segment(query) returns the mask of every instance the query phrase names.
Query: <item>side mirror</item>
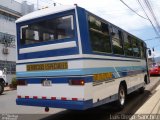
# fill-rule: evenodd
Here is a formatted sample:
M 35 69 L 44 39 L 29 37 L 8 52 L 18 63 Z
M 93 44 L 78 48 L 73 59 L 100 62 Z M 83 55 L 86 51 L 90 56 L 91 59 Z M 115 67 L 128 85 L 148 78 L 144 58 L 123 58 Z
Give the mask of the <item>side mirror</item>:
M 151 50 L 149 48 L 148 53 L 150 57 L 152 54 Z

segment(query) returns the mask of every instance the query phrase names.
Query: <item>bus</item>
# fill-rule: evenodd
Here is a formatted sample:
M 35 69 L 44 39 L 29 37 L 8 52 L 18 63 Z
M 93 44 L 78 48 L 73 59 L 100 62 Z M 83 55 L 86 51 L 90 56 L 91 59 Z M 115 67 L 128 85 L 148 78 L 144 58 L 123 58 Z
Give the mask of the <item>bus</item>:
M 63 108 L 73 110 L 84 110 L 102 105 L 116 100 L 116 107 L 122 109 L 126 102 L 127 95 L 137 90 L 144 90 L 145 85 L 149 83 L 149 77 L 147 63 L 147 47 L 145 42 L 115 25 L 76 5 L 70 6 L 58 6 L 51 8 L 42 9 L 31 13 L 20 18 L 16 21 L 17 35 L 17 52 L 16 73 L 18 85 L 17 88 L 17 94 L 16 105 L 36 106 L 43 107 L 47 110 L 50 108 Z

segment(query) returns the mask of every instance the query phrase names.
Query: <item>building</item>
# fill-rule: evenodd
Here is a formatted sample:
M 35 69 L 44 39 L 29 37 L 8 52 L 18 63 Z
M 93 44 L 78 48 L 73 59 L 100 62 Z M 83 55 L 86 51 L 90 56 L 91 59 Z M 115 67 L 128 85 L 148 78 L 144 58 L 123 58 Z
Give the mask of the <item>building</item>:
M 20 17 L 33 11 L 34 11 L 34 6 L 33 4 L 29 5 L 26 1 L 24 1 L 21 3 L 18 2 L 14 0 L 0 0 L 0 70 L 2 70 L 5 68 L 7 68 L 7 78 L 9 83 L 10 83 L 12 78 L 14 77 L 16 69 L 16 48 L 15 44 L 16 38 L 16 26 L 15 21 Z

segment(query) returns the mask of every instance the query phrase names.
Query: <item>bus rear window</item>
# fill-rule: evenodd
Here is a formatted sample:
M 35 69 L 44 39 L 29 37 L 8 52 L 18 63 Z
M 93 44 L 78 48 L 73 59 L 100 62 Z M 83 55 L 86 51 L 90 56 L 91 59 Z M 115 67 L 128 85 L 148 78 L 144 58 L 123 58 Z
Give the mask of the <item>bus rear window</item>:
M 74 36 L 74 31 L 73 16 L 71 15 L 67 16 L 58 18 L 50 19 L 41 21 L 27 25 L 21 27 L 21 44 L 32 44 L 41 42 L 57 40 L 69 38 L 73 38 Z

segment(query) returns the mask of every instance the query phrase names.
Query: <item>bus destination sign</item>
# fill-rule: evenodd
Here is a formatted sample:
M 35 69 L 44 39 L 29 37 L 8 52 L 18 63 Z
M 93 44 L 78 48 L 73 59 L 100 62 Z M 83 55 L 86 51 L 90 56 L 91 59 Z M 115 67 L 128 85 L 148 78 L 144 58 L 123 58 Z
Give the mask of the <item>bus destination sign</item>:
M 38 64 L 28 64 L 27 67 L 27 71 L 39 71 L 52 70 L 64 69 L 68 69 L 68 63 L 66 62 L 61 62 L 57 63 L 52 63 Z

